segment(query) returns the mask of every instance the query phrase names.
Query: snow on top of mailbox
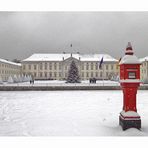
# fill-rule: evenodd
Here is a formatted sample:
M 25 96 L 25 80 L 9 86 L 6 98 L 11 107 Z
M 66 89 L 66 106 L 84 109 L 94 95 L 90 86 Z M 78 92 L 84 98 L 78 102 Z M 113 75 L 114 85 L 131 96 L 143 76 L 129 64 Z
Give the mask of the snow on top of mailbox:
M 134 55 L 131 43 L 129 41 L 125 51 L 125 55 L 121 60 L 119 64 L 140 64 L 141 63 L 139 59 Z
M 141 63 L 138 58 L 134 55 L 125 55 L 121 60 L 119 64 L 141 64 Z
M 121 113 L 124 117 L 128 116 L 126 117 L 139 117 L 139 114 L 137 112 L 131 111 L 126 111 L 128 112 L 122 111 Z

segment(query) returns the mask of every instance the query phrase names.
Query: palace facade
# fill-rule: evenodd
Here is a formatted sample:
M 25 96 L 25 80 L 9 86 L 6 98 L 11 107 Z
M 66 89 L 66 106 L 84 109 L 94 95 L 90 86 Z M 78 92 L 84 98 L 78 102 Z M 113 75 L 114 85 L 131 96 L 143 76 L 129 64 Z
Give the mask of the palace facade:
M 66 79 L 68 75 L 68 71 L 71 63 L 74 60 L 77 66 L 79 71 L 79 75 L 81 80 L 88 80 L 91 78 L 102 79 L 106 79 L 117 78 L 119 75 L 119 64 L 118 60 L 107 54 L 72 54 L 64 53 L 62 54 L 34 54 L 21 62 L 21 64 L 12 62 L 2 59 L 0 59 L 0 79 L 3 81 L 7 81 L 10 76 L 12 77 L 24 74 L 25 75 L 32 75 L 33 78 L 37 80 L 62 80 Z M 146 57 L 140 59 L 141 63 L 140 74 L 141 72 L 141 81 L 145 81 L 146 79 L 148 82 L 148 57 Z M 103 56 L 103 62 L 101 68 L 98 68 L 101 60 Z
M 140 59 L 141 63 L 140 73 L 141 75 L 141 80 L 144 80 L 142 81 L 147 80 L 148 82 L 148 56 Z
M 21 74 L 21 64 L 12 62 L 2 59 L 0 59 L 0 77 L 1 81 L 7 81 L 10 76 L 14 77 L 12 76 L 17 75 Z
M 64 54 L 34 54 L 28 58 L 22 61 L 22 72 L 25 74 L 29 74 L 33 76 L 35 80 L 36 79 L 46 80 L 51 79 L 62 80 L 66 79 L 68 75 L 68 71 L 71 63 L 74 60 L 77 66 L 79 71 L 79 75 L 82 81 L 83 80 L 87 80 L 91 78 L 102 79 L 110 79 L 111 77 L 119 75 L 119 71 L 118 60 L 114 59 L 114 58 L 107 54 L 67 54 L 62 53 Z M 99 69 L 99 65 L 102 58 L 103 57 L 102 69 Z

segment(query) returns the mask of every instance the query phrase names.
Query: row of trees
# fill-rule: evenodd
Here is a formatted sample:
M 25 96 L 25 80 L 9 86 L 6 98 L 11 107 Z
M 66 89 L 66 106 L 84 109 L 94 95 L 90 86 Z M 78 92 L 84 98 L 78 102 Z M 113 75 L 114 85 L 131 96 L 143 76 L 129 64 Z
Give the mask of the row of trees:
M 30 75 L 16 75 L 12 76 L 9 76 L 8 80 L 6 81 L 9 83 L 13 83 L 26 82 L 30 82 L 28 81 L 32 80 L 32 76 Z M 1 77 L 0 78 L 0 83 L 3 83 L 3 81 Z

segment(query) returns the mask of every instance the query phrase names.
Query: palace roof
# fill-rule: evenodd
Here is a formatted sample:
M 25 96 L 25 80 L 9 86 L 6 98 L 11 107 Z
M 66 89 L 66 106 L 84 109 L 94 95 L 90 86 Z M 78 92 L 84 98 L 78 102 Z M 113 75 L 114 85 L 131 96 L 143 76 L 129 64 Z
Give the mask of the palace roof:
M 48 54 L 40 54 L 36 53 L 38 54 L 34 54 L 29 57 L 28 58 L 23 60 L 23 62 L 36 61 L 36 62 L 39 61 L 63 61 L 63 59 L 65 60 L 71 57 L 71 56 L 76 59 L 82 61 L 101 61 L 101 60 L 103 56 L 103 61 L 108 62 L 115 62 L 119 61 L 107 54 L 69 54 L 71 53 L 59 54 L 54 53 Z
M 19 63 L 12 62 L 4 59 L 0 59 L 0 62 L 13 65 L 17 66 L 21 66 L 21 64 Z
M 143 58 L 138 59 L 142 62 L 147 61 L 148 61 L 148 56 L 147 56 Z

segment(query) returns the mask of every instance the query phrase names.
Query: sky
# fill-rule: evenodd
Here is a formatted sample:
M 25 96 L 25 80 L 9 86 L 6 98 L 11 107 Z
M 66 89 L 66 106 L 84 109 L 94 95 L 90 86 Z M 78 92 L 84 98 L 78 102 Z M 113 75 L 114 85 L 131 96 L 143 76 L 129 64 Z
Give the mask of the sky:
M 71 53 L 75 53 L 77 52 L 85 54 L 93 53 L 102 54 L 109 54 L 114 57 L 118 59 L 124 55 L 124 51 L 126 47 L 128 42 L 132 42 L 131 43 L 136 56 L 140 58 L 143 57 L 148 56 L 148 12 L 88 12 L 87 11 L 83 12 L 31 12 L 4 12 L 0 11 L 0 58 L 12 60 L 13 59 L 18 59 L 22 60 L 30 56 L 34 53 L 61 53 L 66 52 Z M 70 46 L 72 43 L 72 47 Z

